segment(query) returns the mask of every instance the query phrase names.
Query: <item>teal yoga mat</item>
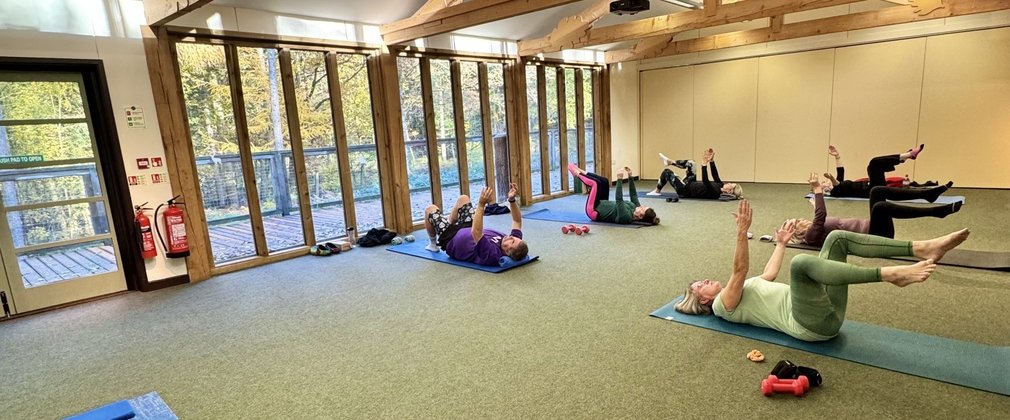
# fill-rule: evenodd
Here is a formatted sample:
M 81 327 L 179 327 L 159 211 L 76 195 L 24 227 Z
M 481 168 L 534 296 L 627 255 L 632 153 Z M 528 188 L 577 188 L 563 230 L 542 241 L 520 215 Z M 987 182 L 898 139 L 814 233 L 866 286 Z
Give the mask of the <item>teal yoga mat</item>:
M 443 252 L 433 252 L 425 249 L 426 244 L 421 241 L 407 242 L 401 244 L 388 247 L 387 250 L 389 251 L 454 265 L 492 273 L 498 273 L 533 262 L 539 259 L 539 256 L 529 256 L 524 260 L 517 262 L 511 262 L 501 266 L 485 266 L 465 261 L 461 261 L 453 259 Z
M 958 201 L 965 202 L 966 200 L 964 196 L 945 196 L 941 195 L 933 204 L 952 204 Z M 825 194 L 824 199 L 827 200 L 837 200 L 860 201 L 869 201 L 869 198 L 849 197 L 833 197 Z M 932 204 L 923 199 L 915 199 L 913 200 L 898 200 L 903 203 Z M 813 194 L 807 194 L 804 198 L 809 199 L 813 198 Z
M 522 215 L 524 219 L 551 221 L 576 224 L 590 224 L 610 226 L 614 227 L 633 228 L 640 228 L 644 226 L 652 226 L 652 225 L 640 223 L 624 224 L 620 224 L 592 221 L 583 211 L 569 211 L 548 209 L 544 208 Z
M 770 329 L 728 322 L 713 315 L 687 315 L 676 311 L 673 306 L 683 298 L 679 297 L 650 314 L 654 317 L 774 344 L 930 379 L 1004 395 L 1010 395 L 1010 347 L 997 347 L 850 321 L 844 323 L 839 336 L 824 342 L 806 342 Z

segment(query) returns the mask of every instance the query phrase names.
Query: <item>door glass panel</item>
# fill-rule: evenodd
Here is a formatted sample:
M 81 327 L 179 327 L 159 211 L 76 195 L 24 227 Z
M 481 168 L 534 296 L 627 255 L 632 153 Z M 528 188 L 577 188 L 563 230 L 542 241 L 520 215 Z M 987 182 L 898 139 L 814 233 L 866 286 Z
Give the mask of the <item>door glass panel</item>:
M 118 267 L 115 251 L 111 239 L 102 240 L 57 247 L 36 251 L 17 253 L 17 260 L 22 276 L 22 281 L 25 288 L 31 288 L 53 284 L 61 281 L 117 271 Z
M 39 245 L 54 242 L 85 238 L 91 236 L 110 233 L 108 220 L 103 201 L 92 203 L 82 203 L 8 212 L 7 217 L 16 247 L 21 247 Z
M 505 99 L 504 68 L 503 64 L 488 64 L 488 78 L 490 115 L 494 162 L 494 169 L 496 184 L 496 191 L 498 202 L 506 200 L 510 178 Z
M 224 47 L 203 44 L 177 43 L 178 61 L 186 107 L 190 134 L 211 244 L 211 250 L 216 264 L 256 255 L 239 151 L 224 51 Z M 265 100 L 259 106 L 265 106 Z
M 428 149 L 426 136 L 420 77 L 420 66 L 419 59 L 408 57 L 397 57 L 400 89 L 402 124 L 404 132 L 406 160 L 412 220 L 422 220 L 425 208 L 432 202 L 430 167 L 428 159 Z
M 340 169 L 337 153 L 324 52 L 292 51 L 291 56 L 295 90 L 297 101 L 311 207 L 316 241 L 321 242 L 345 235 L 344 204 L 342 200 Z
M 478 197 L 483 188 L 487 186 L 484 156 L 483 124 L 481 110 L 478 66 L 477 62 L 461 62 L 461 85 L 462 103 L 465 126 L 466 140 L 466 151 L 470 189 L 468 194 L 472 197 Z
M 529 142 L 531 161 L 531 174 L 532 194 L 536 196 L 544 194 L 541 175 L 542 170 L 541 161 L 539 114 L 539 101 L 537 85 L 537 75 L 536 66 L 526 66 L 525 70 L 526 74 L 528 114 L 529 134 Z
M 379 176 L 374 123 L 372 111 L 371 93 L 365 56 L 354 54 L 337 54 L 345 130 L 347 136 L 351 181 L 353 189 L 355 214 L 359 233 L 363 233 L 372 228 L 385 226 Z
M 6 207 L 29 205 L 94 197 L 102 195 L 97 167 L 93 162 L 75 165 L 64 165 L 35 168 L 29 172 L 22 169 L 14 170 L 0 170 L 0 180 L 3 184 L 3 203 Z
M 434 112 L 441 188 L 443 207 L 452 207 L 460 195 L 460 181 L 454 109 L 452 90 L 450 64 L 448 60 L 434 60 L 430 60 L 432 84 L 432 104 Z
M 0 107 L 3 111 L 0 115 L 0 120 L 35 120 L 46 119 L 53 120 L 85 118 L 82 95 L 78 82 L 40 81 L 0 81 Z M 24 78 L 12 74 L 10 79 Z
M 0 135 L 7 138 L 7 148 L 0 148 L 0 156 L 41 156 L 41 161 L 46 161 L 94 158 L 88 122 L 64 123 L 21 125 L 8 125 L 0 124 Z
M 546 95 L 548 138 L 548 166 L 550 173 L 550 192 L 557 192 L 561 190 L 560 166 L 560 148 L 558 107 L 557 77 L 555 68 L 549 67 L 546 70 L 546 77 L 545 81 L 546 89 Z

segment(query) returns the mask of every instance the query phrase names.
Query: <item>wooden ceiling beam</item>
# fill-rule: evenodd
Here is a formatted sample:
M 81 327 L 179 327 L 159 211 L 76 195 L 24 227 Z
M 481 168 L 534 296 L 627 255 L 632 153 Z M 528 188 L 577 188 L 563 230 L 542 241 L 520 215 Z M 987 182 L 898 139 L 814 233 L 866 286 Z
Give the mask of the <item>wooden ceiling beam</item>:
M 163 25 L 205 5 L 209 4 L 213 0 L 143 0 L 145 15 L 149 26 L 154 27 Z
M 549 49 L 561 50 L 569 47 L 566 46 L 579 38 L 587 37 L 587 33 L 600 18 L 609 13 L 609 5 L 612 0 L 597 0 L 578 14 L 563 18 L 549 35 L 545 37 L 519 42 L 520 55 L 535 55 L 529 52 Z M 525 47 L 528 51 L 524 52 Z
M 578 0 L 471 0 L 443 8 L 438 9 L 433 12 L 417 15 L 379 27 L 386 45 L 391 45 L 440 34 L 559 6 L 580 1 Z
M 983 13 L 1010 9 L 1010 2 L 1003 0 L 943 0 L 941 7 L 928 10 L 915 5 L 896 6 L 870 11 L 781 25 L 777 31 L 773 27 L 733 32 L 667 43 L 662 48 L 654 49 L 645 54 L 637 53 L 632 49 L 614 51 L 605 53 L 607 64 L 613 63 L 720 49 L 776 41 L 879 27 L 921 21 Z M 654 37 L 653 42 L 661 42 L 664 37 Z
M 411 16 L 415 17 L 430 14 L 442 9 L 460 4 L 464 0 L 429 0 L 424 4 Z
M 654 36 L 673 35 L 683 31 L 717 26 L 797 12 L 858 2 L 864 0 L 748 0 L 735 3 L 719 5 L 711 15 L 704 9 L 686 11 L 619 24 L 590 29 L 582 36 L 566 44 L 565 48 L 579 48 L 625 41 L 636 40 Z M 542 53 L 560 51 L 561 48 L 551 45 L 539 48 L 527 42 L 519 41 L 519 53 L 522 57 Z

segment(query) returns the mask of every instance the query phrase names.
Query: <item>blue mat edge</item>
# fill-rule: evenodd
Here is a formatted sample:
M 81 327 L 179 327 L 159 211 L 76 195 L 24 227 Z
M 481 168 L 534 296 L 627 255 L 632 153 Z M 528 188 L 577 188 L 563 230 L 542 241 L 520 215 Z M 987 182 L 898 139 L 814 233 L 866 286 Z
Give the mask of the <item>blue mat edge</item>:
M 688 315 L 677 312 L 674 307 L 684 296 L 680 295 L 670 302 L 653 311 L 650 316 L 666 321 L 670 321 L 795 349 L 896 372 L 997 394 L 1010 396 L 1010 363 L 1005 363 L 1010 357 L 1010 347 L 986 345 L 852 321 L 846 321 L 838 337 L 824 342 L 808 342 L 796 339 L 780 332 L 770 329 L 726 321 L 713 315 Z M 910 365 L 909 361 L 921 360 L 925 358 L 934 358 L 939 347 L 945 347 L 949 350 L 962 350 L 966 347 L 975 349 L 976 356 L 993 354 L 990 358 L 964 357 L 958 359 L 964 369 L 958 369 L 962 374 L 948 372 L 930 374 Z M 873 335 L 877 335 L 877 342 L 894 343 L 896 336 L 903 339 L 916 338 L 928 340 L 934 346 L 918 346 L 900 354 L 879 354 L 884 362 L 873 362 L 857 357 L 843 355 L 846 347 L 852 347 L 853 351 L 867 350 L 867 345 L 874 346 Z M 846 337 L 860 337 L 869 331 L 869 337 L 863 342 Z M 991 357 L 1003 363 L 987 363 Z M 986 379 L 969 373 L 987 374 Z M 954 355 L 967 355 L 972 352 L 955 352 Z
M 512 265 L 508 267 L 493 266 L 486 266 L 464 261 L 452 260 L 442 251 L 435 253 L 424 249 L 420 242 L 415 242 L 411 243 L 404 243 L 400 245 L 393 245 L 386 248 L 387 251 L 423 259 L 477 270 L 495 274 L 507 271 L 539 260 L 540 256 L 532 256 L 526 261 Z M 417 248 L 424 250 L 429 255 L 422 255 L 418 253 L 407 252 Z M 439 255 L 441 258 L 434 258 Z
M 585 224 L 626 228 L 640 228 L 654 225 L 640 224 L 642 223 L 621 224 L 593 221 L 583 214 L 580 215 L 584 219 L 576 220 L 561 220 L 532 217 L 542 213 L 552 212 L 551 208 L 541 208 L 528 213 L 523 214 L 523 219 L 527 218 L 533 220 L 548 221 L 562 223 Z M 559 211 L 561 212 L 554 212 L 551 214 L 557 214 L 559 219 L 566 217 L 564 216 L 575 212 Z

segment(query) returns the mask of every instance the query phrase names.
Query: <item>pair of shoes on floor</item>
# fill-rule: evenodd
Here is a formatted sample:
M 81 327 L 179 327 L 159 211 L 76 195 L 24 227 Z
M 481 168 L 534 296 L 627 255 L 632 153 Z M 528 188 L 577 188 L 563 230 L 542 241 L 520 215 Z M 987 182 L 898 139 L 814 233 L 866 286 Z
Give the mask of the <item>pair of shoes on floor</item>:
M 313 245 L 308 252 L 312 255 L 321 256 L 327 256 L 341 253 L 341 247 L 331 242 L 326 242 L 328 243 Z
M 396 232 L 390 231 L 386 229 L 376 228 L 372 228 L 363 236 L 358 239 L 357 244 L 364 247 L 371 247 L 388 244 L 397 236 Z
M 416 238 L 412 235 L 406 235 L 402 237 L 395 237 L 391 240 L 391 244 L 394 245 L 399 245 L 406 242 L 414 242 Z
M 788 360 L 780 360 L 772 370 L 770 374 L 782 379 L 796 379 L 800 376 L 806 376 L 809 381 L 811 386 L 818 387 L 823 381 L 823 379 L 818 371 L 813 368 L 803 366 L 799 366 Z

